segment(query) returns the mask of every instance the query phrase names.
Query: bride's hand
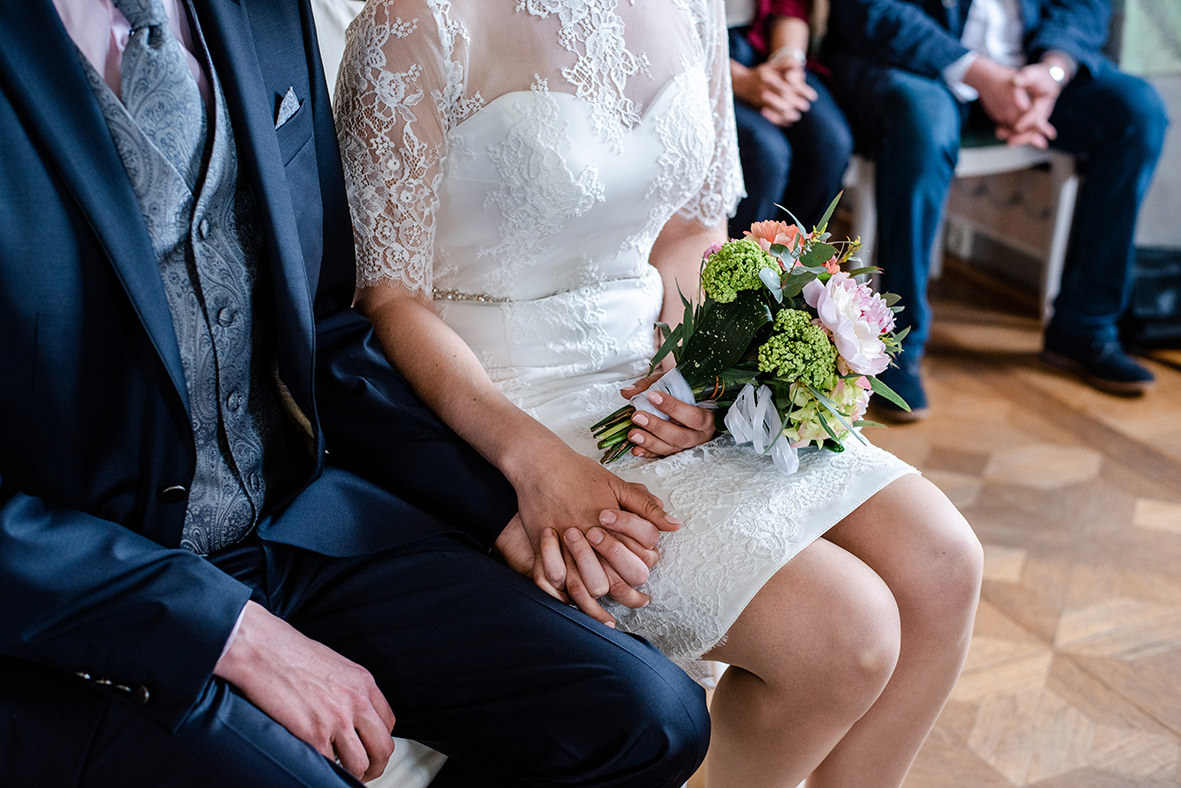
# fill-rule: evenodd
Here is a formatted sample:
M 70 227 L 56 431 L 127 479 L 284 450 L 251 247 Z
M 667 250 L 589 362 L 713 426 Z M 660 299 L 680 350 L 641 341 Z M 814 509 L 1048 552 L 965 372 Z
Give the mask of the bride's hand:
M 517 514 L 496 540 L 495 546 L 510 568 L 532 579 L 543 591 L 562 602 L 575 604 L 593 618 L 609 626 L 615 626 L 616 621 L 589 592 L 579 572 L 577 561 L 570 552 L 561 547 L 557 534 L 551 529 L 545 529 L 542 535 L 540 551 L 565 566 L 566 589 L 569 593 L 558 590 L 546 577 L 542 562 L 535 553 L 520 518 Z M 638 591 L 621 578 L 607 563 L 603 568 L 609 580 L 609 596 L 624 605 L 633 608 L 643 607 L 650 601 L 648 596 Z M 655 565 L 658 555 L 655 550 L 647 550 L 622 534 L 618 539 L 608 534 L 600 534 L 605 537 L 599 541 L 614 541 L 619 549 L 628 549 L 641 556 L 649 568 Z
M 637 411 L 631 420 L 638 427 L 628 432 L 628 439 L 637 446 L 631 450 L 634 456 L 651 458 L 671 455 L 704 443 L 713 438 L 716 432 L 714 410 L 683 402 L 671 396 L 658 392 L 648 394 L 648 400 L 670 419 L 666 421 L 644 411 Z M 646 390 L 659 378 L 658 374 L 644 378 L 620 391 L 625 398 L 630 398 Z
M 592 459 L 578 454 L 556 439 L 530 447 L 526 460 L 514 465 L 508 475 L 516 491 L 522 526 L 536 557 L 540 559 L 546 580 L 557 590 L 570 590 L 575 602 L 582 606 L 582 587 L 588 600 L 612 593 L 616 577 L 633 589 L 647 580 L 649 568 L 655 563 L 660 532 L 677 530 L 681 523 L 664 512 L 662 503 L 641 484 L 628 483 Z M 567 554 L 578 571 L 577 589 L 567 589 L 568 565 Z M 548 529 L 561 538 L 557 543 L 542 537 Z

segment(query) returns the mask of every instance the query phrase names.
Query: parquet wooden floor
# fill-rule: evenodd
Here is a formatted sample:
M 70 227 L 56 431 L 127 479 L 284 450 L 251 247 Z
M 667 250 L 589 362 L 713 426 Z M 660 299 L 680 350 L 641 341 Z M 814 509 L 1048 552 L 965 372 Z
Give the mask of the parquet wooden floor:
M 949 703 L 914 766 L 904 788 L 1176 788 L 1181 785 L 1181 351 L 1161 352 L 1151 364 L 1159 379 L 1157 389 L 1141 399 L 1106 396 L 1037 361 L 1041 332 L 1032 301 L 953 262 L 931 292 L 936 318 L 925 373 L 932 402 L 932 417 L 917 424 L 872 431 L 872 439 L 917 466 L 948 493 L 973 525 L 985 548 L 987 570 L 968 663 Z

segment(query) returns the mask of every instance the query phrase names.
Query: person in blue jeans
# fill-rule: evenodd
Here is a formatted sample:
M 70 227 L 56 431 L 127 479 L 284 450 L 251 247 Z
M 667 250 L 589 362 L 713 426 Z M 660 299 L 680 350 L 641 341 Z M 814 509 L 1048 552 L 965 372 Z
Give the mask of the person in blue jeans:
M 1161 98 L 1147 82 L 1122 72 L 1099 51 L 1107 37 L 1109 7 L 1098 0 L 832 0 L 824 57 L 832 72 L 835 91 L 853 125 L 858 143 L 875 162 L 878 215 L 877 263 L 883 270 L 883 288 L 899 294 L 907 308 L 899 316 L 899 328 L 910 327 L 898 365 L 879 376 L 911 404 L 912 413 L 894 412 L 899 419 L 921 418 L 928 410 L 919 369 L 932 318 L 925 294 L 930 253 L 954 170 L 965 125 L 984 123 L 1006 142 L 1054 148 L 1075 156 L 1082 176 L 1060 291 L 1044 336 L 1042 360 L 1080 375 L 1089 384 L 1108 393 L 1137 396 L 1153 386 L 1153 374 L 1123 350 L 1115 326 L 1130 297 L 1134 228 L 1140 205 L 1152 178 L 1169 120 Z
M 729 224 L 729 235 L 739 237 L 754 222 L 768 219 L 791 220 L 778 205 L 787 209 L 809 228 L 817 222 L 838 192 L 853 146 L 852 134 L 841 111 L 820 74 L 809 65 L 807 57 L 812 0 L 727 0 L 726 6 L 739 152 L 747 193 Z

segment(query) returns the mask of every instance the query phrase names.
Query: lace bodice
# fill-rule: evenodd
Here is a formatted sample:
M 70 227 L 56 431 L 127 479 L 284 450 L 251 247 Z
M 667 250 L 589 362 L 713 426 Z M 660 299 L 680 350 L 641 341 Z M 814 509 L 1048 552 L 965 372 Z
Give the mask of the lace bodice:
M 604 250 L 576 251 L 567 236 L 572 227 L 596 240 L 605 231 L 625 250 L 623 267 L 642 265 L 659 230 L 674 213 L 705 223 L 720 223 L 741 192 L 730 98 L 721 0 L 373 0 L 351 26 L 337 89 L 337 120 L 357 240 L 359 285 L 398 284 L 415 293 L 465 294 L 501 298 L 527 298 L 571 288 L 610 273 L 584 264 L 572 279 L 533 276 L 539 256 L 562 245 L 574 255 L 602 260 Z M 599 210 L 606 203 L 628 206 L 628 227 Z

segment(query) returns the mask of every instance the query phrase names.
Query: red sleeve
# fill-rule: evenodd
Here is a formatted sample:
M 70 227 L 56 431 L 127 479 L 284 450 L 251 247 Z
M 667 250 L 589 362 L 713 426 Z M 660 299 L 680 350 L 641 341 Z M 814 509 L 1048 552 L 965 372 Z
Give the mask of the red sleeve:
M 761 0 L 760 17 L 777 16 L 803 19 L 810 22 L 812 0 Z

